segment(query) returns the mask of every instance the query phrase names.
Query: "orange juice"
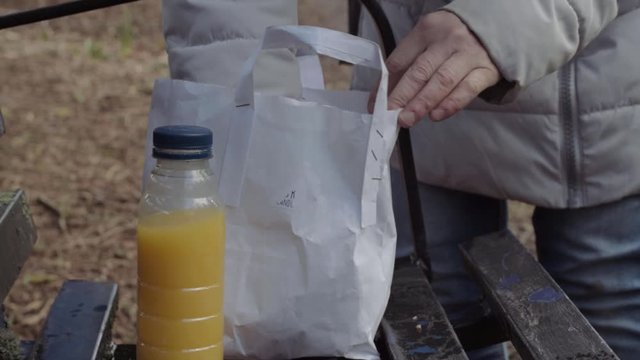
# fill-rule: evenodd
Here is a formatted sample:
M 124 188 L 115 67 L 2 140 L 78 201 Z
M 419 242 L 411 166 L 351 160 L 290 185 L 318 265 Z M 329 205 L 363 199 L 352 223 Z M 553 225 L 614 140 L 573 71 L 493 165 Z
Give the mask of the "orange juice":
M 223 211 L 217 207 L 205 209 L 183 210 L 146 216 L 139 220 L 138 230 L 138 360 L 223 360 L 223 283 L 225 224 Z

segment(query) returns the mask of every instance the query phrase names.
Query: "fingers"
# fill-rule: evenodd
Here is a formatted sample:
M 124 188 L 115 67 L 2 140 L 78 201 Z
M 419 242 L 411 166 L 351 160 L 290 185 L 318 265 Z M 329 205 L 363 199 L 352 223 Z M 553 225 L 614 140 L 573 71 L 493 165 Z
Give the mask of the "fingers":
M 411 126 L 428 113 L 432 120 L 441 120 L 449 117 L 467 105 L 484 90 L 498 82 L 500 74 L 486 50 L 471 31 L 456 15 L 442 10 L 423 16 L 406 38 L 402 41 L 387 61 L 389 72 L 389 109 L 403 109 L 399 116 L 399 125 L 406 127 Z M 370 111 L 375 100 L 372 93 L 370 100 Z
M 425 37 L 425 34 L 418 28 L 414 28 L 398 45 L 396 48 L 386 61 L 386 65 L 389 72 L 389 90 L 394 89 L 405 73 L 410 66 L 415 63 L 416 59 L 427 49 L 429 43 Z M 405 105 L 397 105 L 393 102 L 390 102 L 389 107 L 392 109 L 396 109 Z
M 389 109 L 403 108 L 412 100 L 431 78 L 442 64 L 451 56 L 452 51 L 442 47 L 434 46 L 428 49 L 420 55 L 404 74 L 389 96 Z
M 431 121 L 440 121 L 448 118 L 464 108 L 472 101 L 483 91 L 487 88 L 496 84 L 499 80 L 499 73 L 493 69 L 487 68 L 478 68 L 473 70 L 445 97 L 430 114 Z
M 423 35 L 418 31 L 414 29 L 399 43 L 394 51 L 388 58 L 386 62 L 387 67 L 390 74 L 390 89 L 393 88 L 402 75 L 424 51 L 427 47 L 427 42 L 423 39 Z
M 498 82 L 500 74 L 485 48 L 463 21 L 454 14 L 446 11 L 438 11 L 422 16 L 414 28 L 388 59 L 387 64 L 390 74 L 389 109 L 404 108 L 399 117 L 400 126 L 411 126 L 428 113 L 433 120 L 441 120 L 450 116 L 464 107 L 485 89 Z
M 433 72 L 428 80 L 420 84 L 421 89 L 416 90 L 416 92 L 411 95 L 411 99 L 405 107 L 405 111 L 414 113 L 417 118 L 422 118 L 435 108 L 459 84 L 463 81 L 463 79 L 475 68 L 474 59 L 459 53 L 455 53 L 438 68 Z

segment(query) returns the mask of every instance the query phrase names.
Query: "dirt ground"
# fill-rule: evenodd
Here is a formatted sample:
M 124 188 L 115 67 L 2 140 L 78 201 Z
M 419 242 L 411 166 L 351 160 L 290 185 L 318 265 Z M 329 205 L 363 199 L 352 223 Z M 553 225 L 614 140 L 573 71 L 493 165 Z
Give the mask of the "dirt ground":
M 74 278 L 116 281 L 121 287 L 120 308 L 115 325 L 115 341 L 135 342 L 135 283 L 136 277 L 135 212 L 139 197 L 147 114 L 154 79 L 169 75 L 161 29 L 160 1 L 148 1 L 38 24 L 0 31 L 0 107 L 6 119 L 7 134 L 0 139 L 0 190 L 21 188 L 26 190 L 38 230 L 39 238 L 31 257 L 6 302 L 12 328 L 23 338 L 35 338 L 63 280 Z M 300 2 L 301 22 L 344 30 L 346 26 L 346 0 L 305 0 Z M 533 237 L 529 218 L 531 209 L 523 204 L 512 204 L 511 228 L 529 244 Z M 0 4 L 0 14 L 8 12 L 63 1 L 43 0 L 3 0 Z M 332 87 L 347 87 L 349 69 L 330 62 L 327 79 Z

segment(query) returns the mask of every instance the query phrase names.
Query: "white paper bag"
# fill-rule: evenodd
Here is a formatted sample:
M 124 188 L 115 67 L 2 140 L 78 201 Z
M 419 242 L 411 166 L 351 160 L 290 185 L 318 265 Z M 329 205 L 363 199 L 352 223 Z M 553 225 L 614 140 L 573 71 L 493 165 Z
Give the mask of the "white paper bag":
M 368 93 L 349 91 L 332 92 L 320 89 L 313 76 L 301 76 L 304 90 L 302 99 L 255 93 L 253 86 L 253 70 L 260 50 L 248 60 L 237 89 L 175 80 L 158 80 L 155 85 L 147 141 L 147 154 L 151 154 L 151 135 L 154 127 L 170 124 L 189 124 L 207 126 L 214 132 L 214 169 L 220 180 L 219 191 L 227 206 L 227 240 L 225 274 L 225 358 L 286 359 L 316 356 L 343 356 L 354 359 L 378 359 L 374 338 L 388 300 L 392 278 L 396 237 L 391 200 L 388 163 L 397 135 L 397 111 L 387 111 L 387 74 L 379 48 L 374 43 L 339 32 L 311 27 L 283 26 L 268 29 L 259 49 L 288 49 L 304 59 L 321 54 L 352 63 L 379 69 L 382 74 L 374 114 L 366 112 Z M 147 172 L 153 162 L 148 155 L 146 162 Z

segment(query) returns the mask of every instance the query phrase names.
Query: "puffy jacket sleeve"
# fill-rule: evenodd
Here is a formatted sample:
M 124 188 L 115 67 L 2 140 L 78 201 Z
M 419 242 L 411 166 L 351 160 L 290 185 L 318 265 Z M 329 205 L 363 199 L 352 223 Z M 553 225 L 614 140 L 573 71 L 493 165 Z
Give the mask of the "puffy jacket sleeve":
M 512 96 L 505 96 L 507 91 L 526 86 L 548 74 L 552 73 L 571 60 L 574 55 L 596 37 L 607 24 L 617 16 L 618 10 L 617 0 L 454 0 L 443 8 L 459 16 L 478 37 L 484 45 L 505 79 L 512 86 L 499 86 L 504 90 L 501 95 L 494 88 L 493 100 L 508 99 Z
M 293 0 L 163 0 L 163 24 L 170 69 L 172 78 L 229 85 L 234 84 L 243 64 L 255 49 L 266 28 L 270 26 L 293 24 L 297 24 L 297 1 Z M 278 59 L 271 59 L 271 63 L 278 63 Z

